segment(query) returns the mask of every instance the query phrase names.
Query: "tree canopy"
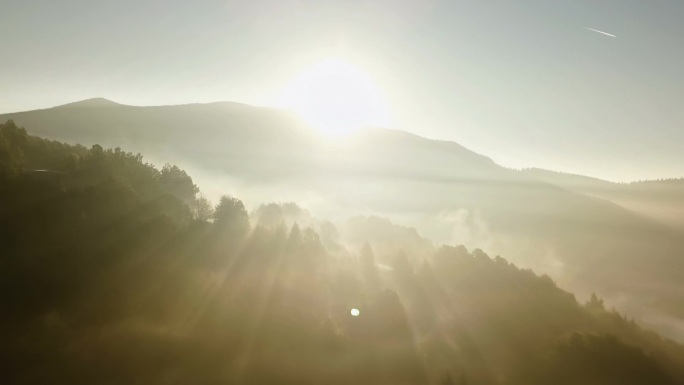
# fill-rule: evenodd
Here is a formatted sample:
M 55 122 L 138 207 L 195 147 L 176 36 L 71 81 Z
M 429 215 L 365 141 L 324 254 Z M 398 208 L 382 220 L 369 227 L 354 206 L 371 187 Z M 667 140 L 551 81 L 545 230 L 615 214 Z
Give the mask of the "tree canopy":
M 168 164 L 159 169 L 144 161 L 142 156 L 121 150 L 67 145 L 29 135 L 11 122 L 0 125 L 0 291 L 2 383 L 11 384 L 81 384 L 104 383 L 151 384 L 185 383 L 260 384 L 674 384 L 684 382 L 684 347 L 648 331 L 606 307 L 596 294 L 584 306 L 548 278 L 477 250 L 469 251 L 463 246 L 444 246 L 429 252 L 424 246 L 388 253 L 367 242 L 355 249 L 343 245 L 333 224 L 326 222 L 319 229 L 305 224 L 286 224 L 285 218 L 299 209 L 291 204 L 269 206 L 258 212 L 262 220 L 252 224 L 242 200 L 224 195 L 213 209 L 184 170 Z

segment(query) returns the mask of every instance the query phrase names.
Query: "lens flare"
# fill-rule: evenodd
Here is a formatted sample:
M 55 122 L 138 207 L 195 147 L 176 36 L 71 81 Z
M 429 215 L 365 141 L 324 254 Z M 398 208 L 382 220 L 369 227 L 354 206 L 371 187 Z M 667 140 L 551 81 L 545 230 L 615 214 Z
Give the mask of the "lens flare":
M 363 127 L 372 126 L 387 126 L 389 122 L 388 107 L 382 92 L 368 73 L 360 68 L 340 59 L 328 59 L 320 62 L 306 69 L 292 80 L 285 88 L 276 104 L 280 107 L 286 108 L 297 112 L 313 127 L 327 134 L 345 134 Z

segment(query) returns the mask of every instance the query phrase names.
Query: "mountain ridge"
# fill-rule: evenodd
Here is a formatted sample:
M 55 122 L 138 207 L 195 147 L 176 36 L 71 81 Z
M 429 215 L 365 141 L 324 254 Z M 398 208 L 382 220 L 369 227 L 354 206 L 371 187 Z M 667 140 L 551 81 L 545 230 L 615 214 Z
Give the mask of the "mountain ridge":
M 45 109 L 70 108 L 92 108 L 103 107 L 124 106 L 124 105 L 102 97 L 95 97 L 64 104 L 52 107 Z

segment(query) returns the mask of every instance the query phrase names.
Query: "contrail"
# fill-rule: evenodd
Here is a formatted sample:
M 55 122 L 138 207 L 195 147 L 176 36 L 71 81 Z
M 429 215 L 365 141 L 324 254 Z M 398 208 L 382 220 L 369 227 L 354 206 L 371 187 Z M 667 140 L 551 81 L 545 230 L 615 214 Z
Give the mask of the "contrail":
M 614 35 L 609 33 L 598 30 L 591 28 L 587 27 L 583 27 L 586 29 L 592 31 L 609 36 L 614 38 L 618 37 Z

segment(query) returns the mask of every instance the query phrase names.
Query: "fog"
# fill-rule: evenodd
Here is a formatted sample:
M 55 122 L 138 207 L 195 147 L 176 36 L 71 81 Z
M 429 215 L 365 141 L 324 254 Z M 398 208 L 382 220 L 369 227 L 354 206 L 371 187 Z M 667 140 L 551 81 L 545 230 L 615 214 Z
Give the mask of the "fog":
M 630 185 L 543 171 L 508 169 L 453 142 L 430 140 L 400 131 L 384 129 L 365 129 L 346 135 L 329 136 L 315 130 L 289 112 L 230 103 L 142 108 L 95 100 L 40 111 L 3 115 L 29 128 L 28 132 L 73 143 L 113 145 L 144 154 L 145 159 L 160 166 L 168 162 L 178 164 L 190 173 L 205 196 L 215 204 L 223 193 L 241 198 L 250 212 L 268 202 L 296 202 L 314 217 L 338 226 L 355 216 L 376 216 L 415 230 L 437 247 L 443 244 L 461 244 L 506 257 L 514 263 L 549 275 L 562 286 L 585 299 L 596 290 L 610 303 L 636 317 L 649 318 L 666 311 L 658 304 L 680 298 L 677 292 L 661 290 L 656 282 L 674 282 L 680 279 L 676 272 L 682 264 L 679 257 L 682 245 L 680 229 L 663 217 L 678 218 L 673 213 L 680 209 L 681 188 L 676 180 L 665 184 Z M 675 338 L 683 337 L 670 326 L 662 331 Z M 644 295 L 662 299 L 657 301 L 637 300 Z
M 157 1 L 11 0 L 0 5 L 0 300 L 0 384 L 180 384 L 671 385 L 684 383 L 684 120 L 680 105 L 684 95 L 683 2 L 576 1 L 304 0 Z
M 0 245 L 3 255 L 1 311 L 7 315 L 0 328 L 8 347 L 2 357 L 11 366 L 4 379 L 9 383 L 94 383 L 105 378 L 114 383 L 269 383 L 544 384 L 566 378 L 567 383 L 674 384 L 684 378 L 684 347 L 666 337 L 682 341 L 680 228 L 609 200 L 610 196 L 580 191 L 593 186 L 564 182 L 578 177 L 507 169 L 455 143 L 434 141 L 396 130 L 368 129 L 331 141 L 281 111 L 226 104 L 141 108 L 92 102 L 12 115 L 0 129 L 0 199 L 11 204 L 0 207 Z M 611 185 L 611 193 L 642 199 L 665 193 L 677 203 L 677 181 L 666 181 L 667 189 L 620 190 L 631 185 Z M 72 143 L 76 145 L 43 139 L 35 134 Z

